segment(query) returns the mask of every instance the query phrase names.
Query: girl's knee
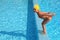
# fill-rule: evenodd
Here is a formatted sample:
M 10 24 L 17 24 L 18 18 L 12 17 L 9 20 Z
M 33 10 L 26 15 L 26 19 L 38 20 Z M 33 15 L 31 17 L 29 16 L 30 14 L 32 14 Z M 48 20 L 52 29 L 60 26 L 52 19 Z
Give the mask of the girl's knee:
M 41 24 L 44 25 L 46 24 L 42 22 Z
M 52 18 L 53 17 L 48 17 L 48 20 L 51 20 Z

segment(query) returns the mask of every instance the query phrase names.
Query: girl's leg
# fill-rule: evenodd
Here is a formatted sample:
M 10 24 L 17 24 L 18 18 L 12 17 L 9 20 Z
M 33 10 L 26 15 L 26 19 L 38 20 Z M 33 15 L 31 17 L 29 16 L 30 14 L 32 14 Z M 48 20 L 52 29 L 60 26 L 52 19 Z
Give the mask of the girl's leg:
M 44 34 L 46 33 L 46 31 L 45 24 L 50 20 L 48 19 L 44 19 L 42 23 L 42 26 Z
M 46 15 L 48 16 L 52 16 L 51 17 L 56 15 L 53 13 L 48 12 Z

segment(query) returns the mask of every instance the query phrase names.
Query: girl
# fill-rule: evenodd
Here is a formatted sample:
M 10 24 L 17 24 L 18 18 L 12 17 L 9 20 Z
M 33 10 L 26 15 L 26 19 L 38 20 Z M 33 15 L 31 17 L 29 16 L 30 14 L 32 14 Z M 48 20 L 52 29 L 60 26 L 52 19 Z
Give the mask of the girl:
M 42 18 L 43 19 L 42 26 L 44 35 L 46 32 L 45 24 L 51 20 L 53 18 L 51 17 L 55 15 L 54 14 L 50 14 L 50 12 L 42 12 L 38 10 L 37 11 L 34 7 L 34 12 L 36 12 L 39 18 Z

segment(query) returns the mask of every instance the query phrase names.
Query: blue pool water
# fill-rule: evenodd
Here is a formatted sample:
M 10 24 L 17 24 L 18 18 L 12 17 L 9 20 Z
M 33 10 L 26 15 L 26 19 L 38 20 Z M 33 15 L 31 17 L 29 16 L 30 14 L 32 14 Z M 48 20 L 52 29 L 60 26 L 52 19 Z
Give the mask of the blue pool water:
M 43 20 L 39 18 L 38 19 L 37 13 L 36 15 L 33 11 L 33 7 L 34 3 L 33 4 L 34 0 L 0 0 L 0 40 L 60 40 L 60 26 L 59 28 L 60 24 L 59 20 L 60 21 L 59 19 L 60 19 L 59 17 L 60 13 L 60 7 L 59 3 L 60 5 L 60 0 L 54 0 L 56 1 L 52 0 L 38 0 L 38 4 L 40 5 L 41 11 L 46 12 L 53 12 L 57 15 L 56 16 L 55 15 L 49 23 L 47 23 L 46 28 L 47 34 L 45 35 L 40 34 L 38 31 L 38 30 L 42 30 L 41 23 Z
M 55 15 L 49 23 L 46 24 L 46 31 L 47 31 L 47 35 L 48 35 L 49 40 L 60 40 L 60 19 L 59 16 L 60 16 L 60 0 L 38 0 L 38 3 L 40 6 L 40 10 L 44 12 L 54 12 L 55 13 Z M 36 19 L 39 19 L 37 20 L 38 29 L 40 30 L 40 29 L 42 29 L 42 28 L 40 28 L 42 26 L 40 25 L 42 21 L 42 19 L 40 19 L 36 16 Z M 41 21 L 40 20 L 41 20 Z M 40 21 L 40 22 L 39 22 Z
M 28 3 L 28 0 L 23 0 L 25 1 L 21 0 L 0 0 L 0 40 L 26 40 L 26 32 L 27 28 L 26 30 L 27 26 L 27 12 L 28 10 L 27 11 L 28 7 L 27 9 L 28 5 L 27 7 Z

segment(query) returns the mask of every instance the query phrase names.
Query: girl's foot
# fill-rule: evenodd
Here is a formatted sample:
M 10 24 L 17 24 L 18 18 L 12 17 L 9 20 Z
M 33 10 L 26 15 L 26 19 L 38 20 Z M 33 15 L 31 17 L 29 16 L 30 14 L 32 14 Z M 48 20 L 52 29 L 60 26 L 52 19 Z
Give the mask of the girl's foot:
M 43 33 L 46 34 L 46 31 L 44 29 Z
M 48 12 L 48 14 L 53 15 L 51 16 L 55 16 L 55 13 Z

